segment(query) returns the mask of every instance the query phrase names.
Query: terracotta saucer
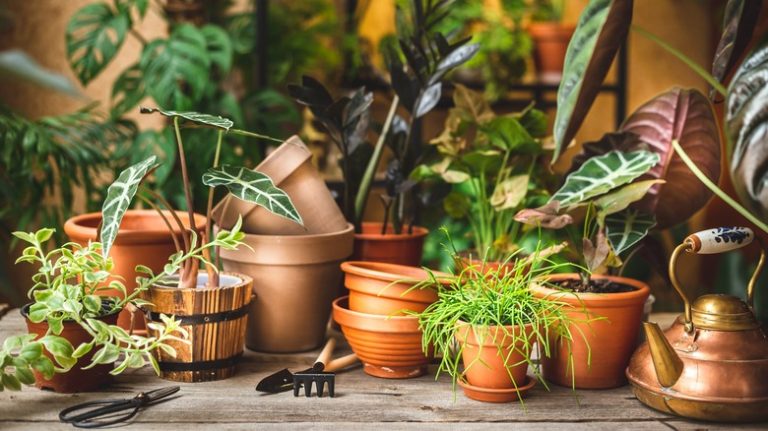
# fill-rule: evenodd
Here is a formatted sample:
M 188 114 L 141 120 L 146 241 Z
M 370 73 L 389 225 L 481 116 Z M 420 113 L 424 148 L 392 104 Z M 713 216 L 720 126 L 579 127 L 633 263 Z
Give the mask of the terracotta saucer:
M 516 401 L 525 396 L 529 390 L 535 386 L 538 381 L 534 378 L 527 376 L 527 382 L 523 385 L 517 388 L 505 389 L 492 389 L 479 387 L 471 385 L 459 378 L 458 383 L 463 389 L 467 397 L 478 401 L 498 403 L 504 403 Z

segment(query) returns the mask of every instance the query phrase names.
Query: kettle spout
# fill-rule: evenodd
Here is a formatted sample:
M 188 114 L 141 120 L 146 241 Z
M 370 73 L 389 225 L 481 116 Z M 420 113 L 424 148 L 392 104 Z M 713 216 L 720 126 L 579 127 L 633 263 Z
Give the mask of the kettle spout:
M 662 387 L 671 387 L 676 383 L 682 373 L 684 365 L 682 361 L 669 342 L 657 323 L 643 322 L 644 329 L 657 378 Z

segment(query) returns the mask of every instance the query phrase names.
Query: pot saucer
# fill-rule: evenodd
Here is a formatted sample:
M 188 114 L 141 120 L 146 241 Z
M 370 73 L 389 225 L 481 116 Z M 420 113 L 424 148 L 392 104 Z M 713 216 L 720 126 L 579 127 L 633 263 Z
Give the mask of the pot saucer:
M 471 385 L 460 378 L 457 383 L 462 387 L 464 393 L 467 397 L 478 401 L 498 403 L 504 403 L 516 401 L 526 396 L 527 392 L 536 385 L 537 381 L 534 377 L 526 376 L 527 380 L 525 384 L 517 388 L 505 389 L 493 389 L 480 387 Z

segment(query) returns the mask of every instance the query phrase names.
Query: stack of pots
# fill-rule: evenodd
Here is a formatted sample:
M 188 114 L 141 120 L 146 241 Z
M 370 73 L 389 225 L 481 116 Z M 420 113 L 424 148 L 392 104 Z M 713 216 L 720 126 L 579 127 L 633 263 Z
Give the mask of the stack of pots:
M 430 358 L 422 348 L 422 333 L 419 327 L 419 318 L 411 313 L 420 313 L 439 298 L 433 288 L 421 288 L 415 285 L 428 279 L 429 274 L 421 268 L 378 262 L 351 261 L 343 263 L 341 267 L 345 273 L 345 286 L 349 289 L 350 295 L 336 300 L 333 305 L 333 318 L 340 326 L 351 347 L 363 364 L 363 372 L 376 377 L 398 379 L 417 377 L 426 373 Z M 441 273 L 432 273 L 439 279 L 449 275 Z
M 252 278 L 254 298 L 250 303 L 246 339 L 248 349 L 264 352 L 287 353 L 311 350 L 321 345 L 324 339 L 333 300 L 340 295 L 342 276 L 339 264 L 353 254 L 354 228 L 344 218 L 320 174 L 311 162 L 311 153 L 299 138 L 294 135 L 269 155 L 256 169 L 270 177 L 276 185 L 288 194 L 304 223 L 304 227 L 230 195 L 217 205 L 212 214 L 217 229 L 230 229 L 242 216 L 245 246 L 233 251 L 221 250 L 220 254 L 223 270 L 244 274 Z

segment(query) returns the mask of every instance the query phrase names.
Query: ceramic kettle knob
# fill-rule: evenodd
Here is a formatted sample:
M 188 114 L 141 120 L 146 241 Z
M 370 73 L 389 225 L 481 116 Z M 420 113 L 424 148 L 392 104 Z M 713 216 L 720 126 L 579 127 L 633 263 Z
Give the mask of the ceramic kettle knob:
M 726 252 L 740 248 L 750 244 L 754 239 L 754 233 L 750 228 L 744 227 L 721 227 L 702 231 L 693 234 L 687 237 L 685 241 L 691 246 L 690 252 L 701 254 L 713 254 Z

